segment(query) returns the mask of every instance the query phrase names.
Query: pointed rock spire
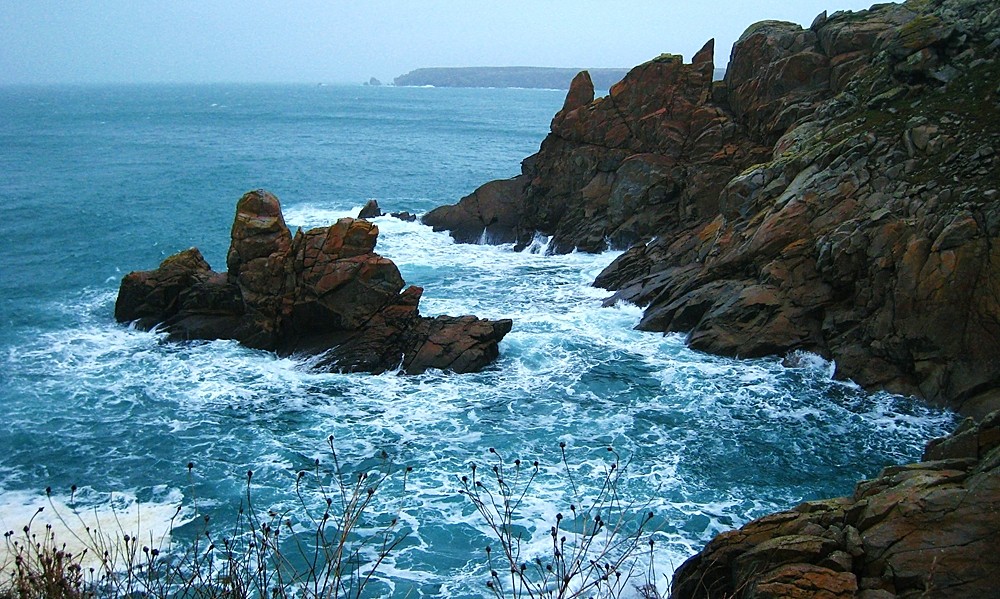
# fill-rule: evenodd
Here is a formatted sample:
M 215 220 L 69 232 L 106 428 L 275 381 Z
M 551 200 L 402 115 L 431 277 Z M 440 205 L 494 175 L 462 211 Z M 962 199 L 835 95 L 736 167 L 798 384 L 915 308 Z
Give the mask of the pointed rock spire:
M 595 94 L 594 86 L 590 75 L 587 70 L 581 71 L 573 78 L 562 109 L 563 112 L 574 110 L 580 107 L 585 106 L 593 102 Z

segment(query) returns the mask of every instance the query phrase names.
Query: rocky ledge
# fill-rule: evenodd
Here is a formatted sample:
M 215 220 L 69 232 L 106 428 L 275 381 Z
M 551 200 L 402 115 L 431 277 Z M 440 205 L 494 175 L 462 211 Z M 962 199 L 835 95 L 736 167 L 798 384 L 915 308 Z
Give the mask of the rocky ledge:
M 970 418 L 951 436 L 930 442 L 920 463 L 886 468 L 876 479 L 860 482 L 851 496 L 804 503 L 791 510 L 769 515 L 714 538 L 702 552 L 684 563 L 674 574 L 671 596 L 676 599 L 763 598 L 890 599 L 897 597 L 973 598 L 998 596 L 1000 559 L 1000 410 L 975 423 Z
M 379 228 L 366 220 L 343 218 L 334 225 L 291 234 L 283 219 L 278 198 L 264 190 L 247 192 L 238 202 L 225 273 L 213 272 L 196 247 L 169 257 L 155 270 L 128 273 L 121 282 L 114 315 L 119 322 L 134 322 L 138 328 L 163 330 L 171 341 L 232 339 L 250 347 L 269 350 L 285 355 L 316 355 L 315 366 L 328 370 L 377 373 L 397 369 L 412 375 L 433 368 L 463 373 L 480 370 L 499 356 L 498 343 L 511 330 L 512 320 L 483 320 L 472 316 L 420 317 L 418 310 L 421 287 L 406 287 L 394 262 L 374 253 Z
M 630 249 L 603 272 L 595 284 L 616 292 L 609 302 L 624 300 L 646 307 L 640 330 L 687 333 L 692 348 L 725 355 L 753 357 L 805 349 L 836 361 L 838 375 L 866 386 L 917 395 L 979 417 L 1000 406 L 1000 267 L 1000 142 L 1000 9 L 994 0 L 911 0 L 901 4 L 878 4 L 869 10 L 820 15 L 809 28 L 770 20 L 749 27 L 733 48 L 724 81 L 713 83 L 714 49 L 711 41 L 689 63 L 668 54 L 635 68 L 604 97 L 598 99 L 585 72 L 576 78 L 538 153 L 524 160 L 519 177 L 487 183 L 457 204 L 430 211 L 423 221 L 461 241 L 528 244 L 537 233 L 551 236 L 550 251 Z

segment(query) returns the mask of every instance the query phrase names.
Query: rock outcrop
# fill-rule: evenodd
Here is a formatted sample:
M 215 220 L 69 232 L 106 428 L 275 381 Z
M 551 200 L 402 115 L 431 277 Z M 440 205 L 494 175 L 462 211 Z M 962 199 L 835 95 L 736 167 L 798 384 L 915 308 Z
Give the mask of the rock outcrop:
M 275 351 L 283 355 L 298 354 L 317 355 L 317 365 L 328 370 L 382 372 L 399 368 L 405 373 L 419 373 L 431 368 L 446 369 L 461 373 L 479 370 L 499 356 L 498 344 L 511 328 L 511 320 L 484 320 L 472 316 L 427 318 L 419 315 L 417 306 L 423 290 L 412 286 L 403 291 L 404 282 L 394 263 L 374 252 L 379 229 L 368 221 L 343 218 L 333 225 L 292 234 L 284 222 L 278 199 L 263 189 L 247 193 L 238 201 L 225 274 L 213 271 L 196 248 L 169 257 L 155 270 L 128 273 L 122 281 L 114 313 L 118 322 L 134 322 L 140 329 L 160 328 L 173 340 L 233 339 L 251 347 Z
M 867 387 L 915 394 L 979 417 L 1000 405 L 1000 271 L 1000 157 L 1000 62 L 1000 7 L 988 0 L 911 0 L 902 4 L 879 4 L 866 11 L 823 14 L 808 28 L 771 20 L 750 27 L 734 46 L 724 81 L 712 83 L 713 51 L 711 42 L 688 63 L 668 54 L 635 68 L 604 97 L 585 104 L 586 82 L 575 83 L 538 153 L 524 160 L 519 177 L 487 183 L 457 204 L 430 211 L 423 220 L 437 229 L 450 229 L 457 240 L 528 244 L 537 233 L 551 236 L 550 251 L 629 249 L 602 273 L 595 284 L 616 292 L 609 302 L 624 300 L 646 307 L 641 330 L 687 332 L 692 348 L 746 358 L 806 349 L 836 361 L 838 373 Z
M 951 436 L 930 442 L 920 463 L 886 468 L 877 478 L 859 483 L 851 496 L 804 503 L 791 510 L 766 516 L 736 530 L 720 534 L 699 554 L 685 562 L 674 574 L 671 597 L 675 599 L 759 599 L 784 597 L 890 599 L 897 597 L 963 598 L 996 596 L 1000 593 L 1000 500 L 1000 410 L 987 415 L 977 426 L 970 418 Z
M 769 150 L 744 138 L 734 119 L 712 102 L 714 83 L 713 41 L 708 43 L 689 66 L 679 56 L 665 55 L 631 70 L 623 80 L 611 87 L 609 95 L 595 100 L 589 77 L 574 78 L 563 109 L 553 117 L 551 128 L 538 153 L 523 162 L 520 177 L 487 183 L 455 205 L 437 208 L 424 216 L 422 221 L 438 230 L 449 230 L 458 242 L 486 241 L 528 245 L 538 233 L 553 236 L 549 247 L 555 252 L 601 251 L 610 247 L 625 247 L 717 210 L 713 206 L 725 182 L 748 164 L 764 160 Z
M 357 218 L 360 219 L 370 219 L 383 216 L 383 214 L 376 199 L 369 199 L 359 212 Z

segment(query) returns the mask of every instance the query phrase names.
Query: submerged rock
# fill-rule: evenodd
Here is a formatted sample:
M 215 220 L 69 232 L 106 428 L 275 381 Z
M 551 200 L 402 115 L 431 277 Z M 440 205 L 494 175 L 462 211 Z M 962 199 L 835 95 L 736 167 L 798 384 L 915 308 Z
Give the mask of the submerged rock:
M 114 315 L 119 322 L 133 322 L 141 329 L 161 328 L 170 340 L 233 339 L 252 347 L 288 354 L 318 355 L 318 366 L 329 370 L 379 372 L 400 368 L 407 373 L 419 373 L 433 367 L 462 373 L 480 370 L 499 355 L 498 344 L 513 326 L 510 319 L 491 321 L 470 316 L 426 318 L 419 315 L 418 304 L 422 291 L 419 287 L 406 288 L 394 263 L 374 252 L 379 229 L 368 221 L 343 218 L 333 225 L 291 235 L 283 219 L 278 199 L 264 190 L 247 192 L 238 202 L 225 274 L 212 271 L 197 249 L 186 250 L 164 260 L 156 270 L 129 273 L 122 279 Z
M 954 435 L 929 443 L 923 462 L 887 468 L 875 479 L 860 482 L 851 496 L 803 503 L 796 508 L 754 520 L 737 530 L 719 534 L 704 550 L 681 565 L 674 575 L 671 594 L 673 599 L 753 598 L 776 597 L 880 598 L 909 597 L 956 598 L 997 596 L 1000 585 L 995 575 L 1000 569 L 1000 444 L 1000 410 L 973 424 L 971 417 Z

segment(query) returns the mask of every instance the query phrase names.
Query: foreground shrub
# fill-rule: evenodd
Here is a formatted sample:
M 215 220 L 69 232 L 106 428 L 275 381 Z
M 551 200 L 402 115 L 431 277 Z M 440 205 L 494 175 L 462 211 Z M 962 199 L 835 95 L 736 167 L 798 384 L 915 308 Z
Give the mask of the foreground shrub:
M 654 543 L 649 530 L 653 513 L 623 501 L 619 488 L 624 472 L 619 456 L 609 446 L 608 451 L 612 459 L 606 466 L 599 488 L 593 496 L 585 498 L 581 496 L 566 456 L 565 443 L 560 443 L 561 464 L 566 486 L 576 499 L 556 515 L 548 530 L 549 542 L 544 552 L 527 548 L 532 541 L 531 525 L 519 511 L 541 471 L 539 462 L 506 461 L 493 447 L 489 449 L 492 463 L 484 477 L 475 463 L 470 465 L 471 475 L 461 477 L 462 493 L 469 498 L 497 541 L 498 551 L 492 545 L 485 548 L 490 571 L 486 586 L 496 598 L 555 598 L 588 597 L 616 598 L 624 594 L 636 594 L 647 598 L 659 597 L 653 563 Z
M 382 465 L 376 470 L 350 474 L 343 471 L 332 437 L 327 440 L 333 464 L 325 475 L 318 459 L 312 472 L 299 472 L 294 483 L 295 509 L 281 512 L 259 509 L 254 505 L 253 471 L 246 473 L 244 496 L 234 521 L 219 530 L 210 527 L 210 518 L 176 508 L 166 533 L 157 539 L 130 529 L 115 516 L 113 528 L 87 524 L 76 507 L 60 509 L 49 493 L 49 506 L 79 551 L 60 543 L 52 524 L 35 522 L 43 507 L 20 532 L 5 533 L 7 563 L 0 563 L 0 599 L 336 599 L 385 594 L 388 588 L 374 583 L 379 566 L 407 537 L 394 516 L 375 513 L 373 503 L 380 489 L 391 477 L 401 477 L 400 495 L 405 495 L 408 468 L 394 472 L 382 452 Z M 490 573 L 485 592 L 499 598 L 618 597 L 627 593 L 650 599 L 659 597 L 653 566 L 653 542 L 648 530 L 654 514 L 625 502 L 618 491 L 624 472 L 619 456 L 610 449 L 603 475 L 591 497 L 582 498 L 562 444 L 561 467 L 566 487 L 576 499 L 557 515 L 548 530 L 546 548 L 530 547 L 536 527 L 520 512 L 540 473 L 539 463 L 506 462 L 494 448 L 486 477 L 472 463 L 470 476 L 461 477 L 461 493 L 470 499 L 494 540 L 485 550 Z M 169 537 L 181 527 L 196 526 L 197 534 L 183 542 Z M 188 476 L 193 477 L 194 464 L 188 464 Z

